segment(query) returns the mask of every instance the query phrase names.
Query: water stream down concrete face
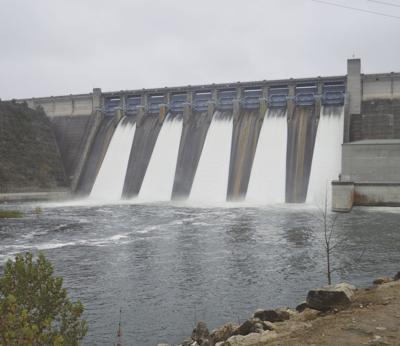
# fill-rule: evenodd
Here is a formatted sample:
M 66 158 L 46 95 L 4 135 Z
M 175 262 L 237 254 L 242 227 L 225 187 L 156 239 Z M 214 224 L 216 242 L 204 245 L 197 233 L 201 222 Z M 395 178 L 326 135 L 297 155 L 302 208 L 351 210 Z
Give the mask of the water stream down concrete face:
M 264 203 L 275 202 L 300 203 L 309 202 L 308 192 L 324 194 L 326 190 L 316 191 L 326 175 L 329 185 L 332 178 L 338 180 L 331 186 L 339 192 L 333 195 L 336 210 L 349 209 L 340 206 L 341 198 L 346 206 L 358 201 L 353 197 L 363 194 L 362 203 L 369 202 L 368 191 L 373 191 L 373 200 L 392 205 L 398 198 L 385 199 L 386 189 L 377 185 L 361 191 L 361 184 L 381 183 L 400 184 L 400 179 L 385 181 L 385 167 L 366 181 L 358 181 L 373 163 L 372 153 L 381 152 L 383 156 L 390 151 L 379 151 L 385 143 L 368 143 L 364 146 L 351 143 L 375 139 L 385 141 L 400 138 L 400 73 L 362 75 L 360 59 L 349 59 L 347 75 L 341 76 L 209 85 L 102 93 L 100 89 L 94 89 L 92 94 L 74 95 L 24 100 L 32 109 L 41 105 L 51 121 L 67 175 L 73 192 L 83 195 L 89 195 L 98 174 L 117 124 L 124 115 L 137 124 L 131 148 L 124 148 L 129 158 L 121 197 L 127 199 L 139 196 L 153 155 L 167 161 L 164 172 L 163 164 L 152 164 L 152 175 L 167 174 L 174 177 L 160 180 L 171 186 L 162 186 L 163 196 L 170 190 L 172 200 L 196 198 L 223 201 L 246 200 L 250 184 L 249 199 Z M 329 120 L 323 122 L 323 130 L 316 141 L 320 119 L 325 116 L 321 109 L 332 109 Z M 400 171 L 400 160 L 391 160 L 382 158 L 383 164 Z M 324 157 L 324 145 L 330 145 L 325 153 L 334 153 L 334 160 L 328 164 Z M 162 132 L 162 143 L 157 145 L 160 132 L 166 123 L 171 129 L 171 133 Z M 396 152 L 400 143 L 386 143 L 391 146 L 390 157 Z M 346 154 L 340 163 L 341 150 L 332 147 L 342 145 Z M 315 145 L 319 145 L 317 151 L 318 160 L 313 167 Z M 360 151 L 365 160 L 357 166 L 357 156 Z M 180 120 L 179 129 L 167 121 Z M 322 139 L 323 133 L 329 134 L 329 139 Z M 273 126 L 279 134 L 271 133 Z M 353 182 L 354 187 L 349 189 L 349 182 Z M 265 121 L 266 113 L 272 116 Z M 261 189 L 253 184 L 257 181 Z M 171 152 L 160 146 L 167 146 Z

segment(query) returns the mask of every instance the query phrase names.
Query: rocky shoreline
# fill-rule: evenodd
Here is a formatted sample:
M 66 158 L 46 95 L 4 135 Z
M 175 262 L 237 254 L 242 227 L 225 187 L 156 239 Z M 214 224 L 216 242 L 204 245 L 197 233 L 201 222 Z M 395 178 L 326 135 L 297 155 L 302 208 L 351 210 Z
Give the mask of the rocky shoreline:
M 378 308 L 385 307 L 387 303 L 381 304 L 382 294 L 392 289 L 390 299 L 394 295 L 400 305 L 400 271 L 393 278 L 383 277 L 373 281 L 373 286 L 369 288 L 359 289 L 351 285 L 342 283 L 308 291 L 306 300 L 298 305 L 296 309 L 282 308 L 271 310 L 258 310 L 248 319 L 240 325 L 230 322 L 210 332 L 205 322 L 199 321 L 189 337 L 176 346 L 260 346 L 273 344 L 278 345 L 308 345 L 310 338 L 306 334 L 318 329 L 320 331 L 329 320 L 332 325 L 341 323 L 345 325 L 338 330 L 345 330 L 348 323 L 347 318 L 349 314 L 359 315 L 357 310 L 362 309 L 371 313 L 374 307 Z M 369 331 L 358 332 L 360 336 L 360 341 L 369 338 L 364 345 L 393 345 L 380 339 L 384 338 Z M 400 343 L 400 330 L 396 329 L 387 337 L 395 338 L 398 332 L 398 338 L 396 342 Z M 386 330 L 385 326 L 377 326 L 377 330 Z M 158 346 L 171 346 L 161 342 Z M 297 341 L 293 343 L 289 340 L 295 337 Z M 400 318 L 400 314 L 395 316 L 395 318 Z M 328 345 L 337 343 L 332 343 L 323 343 Z M 354 324 L 352 319 L 350 323 Z

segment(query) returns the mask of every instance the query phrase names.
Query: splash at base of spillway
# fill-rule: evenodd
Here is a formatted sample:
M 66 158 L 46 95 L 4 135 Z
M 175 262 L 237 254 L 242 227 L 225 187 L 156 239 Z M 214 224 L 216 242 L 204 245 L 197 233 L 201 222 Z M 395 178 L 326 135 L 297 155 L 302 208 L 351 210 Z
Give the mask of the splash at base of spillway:
M 130 152 L 135 132 L 136 126 L 132 121 L 124 117 L 119 123 L 114 133 L 103 161 L 88 200 L 101 203 L 119 201 L 121 198 L 129 157 Z

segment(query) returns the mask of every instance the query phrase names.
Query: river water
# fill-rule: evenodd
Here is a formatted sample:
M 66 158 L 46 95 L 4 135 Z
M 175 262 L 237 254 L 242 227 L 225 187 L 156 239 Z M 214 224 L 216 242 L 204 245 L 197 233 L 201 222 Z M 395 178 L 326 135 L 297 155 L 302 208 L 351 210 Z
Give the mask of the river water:
M 89 330 L 84 345 L 114 345 L 121 306 L 124 345 L 153 346 L 160 342 L 178 342 L 191 333 L 195 320 L 204 319 L 211 329 L 228 321 L 244 321 L 256 308 L 292 307 L 304 300 L 307 290 L 325 284 L 325 265 L 321 223 L 316 209 L 305 206 L 281 205 L 265 208 L 228 204 L 211 207 L 167 203 L 162 204 L 76 205 L 72 204 L 42 204 L 42 212 L 38 217 L 33 211 L 36 205 L 26 204 L 7 206 L 25 211 L 24 219 L 0 220 L 0 266 L 16 253 L 28 250 L 33 251 L 42 250 L 54 264 L 56 274 L 64 276 L 64 283 L 73 298 L 80 298 L 86 307 L 85 316 L 89 324 Z M 339 216 L 334 234 L 334 241 L 343 241 L 333 256 L 335 266 L 342 268 L 334 273 L 334 282 L 345 281 L 360 285 L 367 285 L 377 276 L 392 275 L 400 269 L 400 210 L 388 208 L 361 208 Z M 351 262 L 365 250 L 364 256 L 356 263 Z

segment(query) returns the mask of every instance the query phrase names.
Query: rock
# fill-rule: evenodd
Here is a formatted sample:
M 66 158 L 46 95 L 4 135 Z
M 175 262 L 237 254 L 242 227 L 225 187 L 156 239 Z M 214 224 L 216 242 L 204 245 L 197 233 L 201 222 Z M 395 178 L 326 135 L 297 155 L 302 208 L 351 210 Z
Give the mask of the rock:
M 183 341 L 179 346 L 192 346 L 194 342 L 196 344 L 198 343 L 196 342 L 195 342 L 191 339 L 187 339 Z
M 307 302 L 303 301 L 305 302 L 303 302 L 298 305 L 297 305 L 295 309 L 300 313 L 304 311 L 307 307 L 308 309 L 308 305 Z
M 259 334 L 257 333 L 252 333 L 245 336 L 241 335 L 238 335 L 230 337 L 223 345 L 226 346 L 241 346 L 250 345 L 254 343 L 259 338 Z
M 203 343 L 207 340 L 208 341 L 210 335 L 206 323 L 202 321 L 199 321 L 196 326 L 192 333 L 192 337 L 191 335 L 192 340 L 197 342 L 200 346 L 205 346 L 207 345 Z
M 380 285 L 393 281 L 390 277 L 383 277 L 379 278 L 373 281 L 373 284 L 376 285 Z
M 254 318 L 258 318 L 263 321 L 276 322 L 282 322 L 289 319 L 290 318 L 290 314 L 287 310 L 283 309 L 276 309 L 274 310 L 257 310 L 253 315 Z
M 332 309 L 336 307 L 340 307 L 349 305 L 351 303 L 353 295 L 354 295 L 355 287 L 351 285 L 344 283 L 335 285 L 327 286 L 323 288 L 311 290 L 308 292 L 306 301 L 308 306 L 313 309 L 324 311 Z
M 161 343 L 157 344 L 157 346 L 171 346 L 168 344 L 164 343 Z
M 400 280 L 400 271 L 394 276 L 393 280 L 397 281 Z
M 212 331 L 210 335 L 210 340 L 216 344 L 222 341 L 226 341 L 228 338 L 232 336 L 234 332 L 239 326 L 233 323 L 228 323 Z
M 224 346 L 251 346 L 268 344 L 269 341 L 277 337 L 277 333 L 274 331 L 266 331 L 260 334 L 258 333 L 252 333 L 246 336 L 236 335 L 238 336 L 233 336 L 226 341 L 226 342 L 221 345 Z
M 272 330 L 272 328 L 266 323 L 260 319 L 258 318 L 252 318 L 248 320 L 247 320 L 234 330 L 233 336 L 234 335 L 240 335 L 244 336 L 253 333 L 260 333 L 266 330 Z

